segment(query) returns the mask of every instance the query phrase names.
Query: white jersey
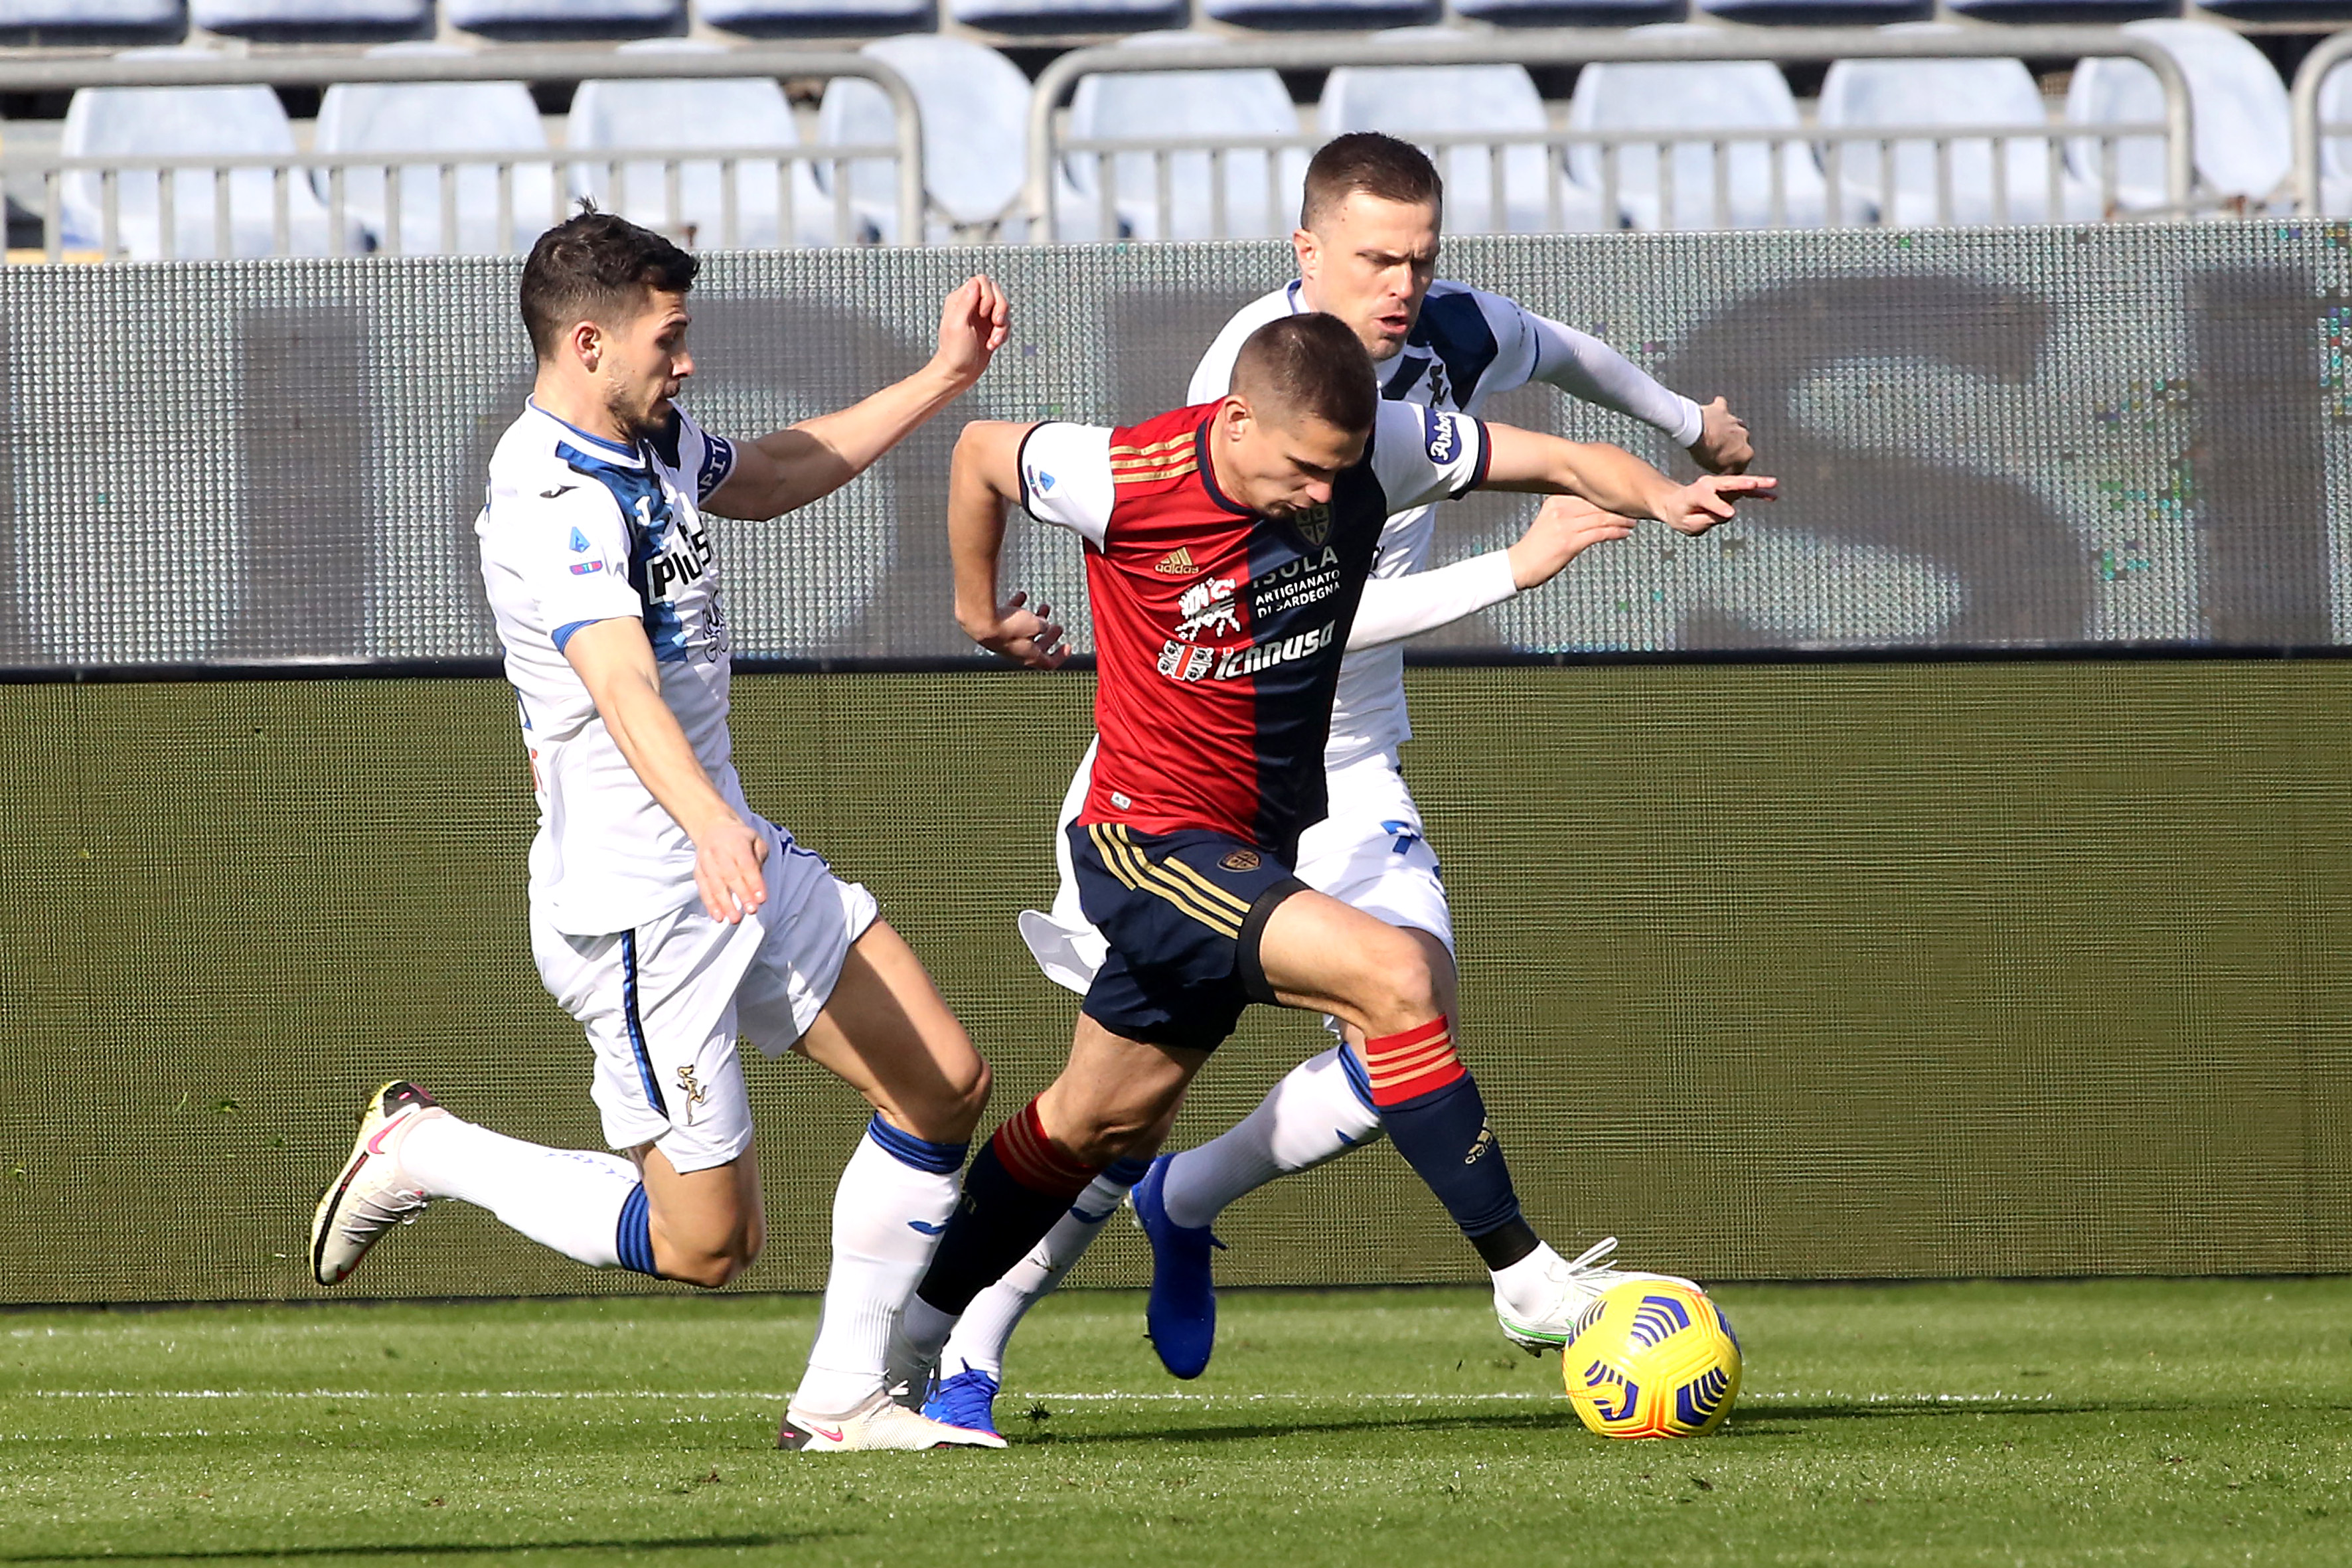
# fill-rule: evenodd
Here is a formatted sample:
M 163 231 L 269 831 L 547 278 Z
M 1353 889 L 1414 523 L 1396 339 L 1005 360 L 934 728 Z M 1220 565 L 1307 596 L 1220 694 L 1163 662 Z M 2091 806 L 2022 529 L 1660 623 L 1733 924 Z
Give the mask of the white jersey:
M 1658 426 L 1685 446 L 1697 437 L 1697 405 L 1666 391 L 1595 341 L 1536 315 L 1507 298 L 1449 279 L 1433 282 L 1414 327 L 1395 358 L 1377 367 L 1385 398 L 1477 416 L 1491 397 L 1538 379 L 1557 380 L 1580 395 Z M 1403 683 L 1403 649 L 1401 642 L 1351 651 L 1341 666 L 1326 754 L 1327 768 L 1336 770 L 1370 756 L 1393 753 L 1411 734 Z M 1283 316 L 1306 310 L 1295 280 L 1243 307 L 1214 340 L 1193 374 L 1186 401 L 1200 405 L 1226 395 L 1240 347 L 1256 328 Z M 1370 574 L 1375 582 L 1422 572 L 1426 564 L 1434 529 L 1435 505 L 1424 505 L 1390 517 Z
M 625 931 L 679 908 L 696 896 L 693 844 L 630 767 L 562 650 L 571 635 L 596 621 L 625 617 L 642 622 L 659 662 L 661 693 L 713 784 L 747 821 L 752 818 L 732 764 L 728 720 L 730 660 L 711 540 L 699 506 L 733 472 L 735 448 L 676 412 L 667 436 L 626 446 L 588 435 L 532 404 L 504 435 L 490 461 L 488 500 L 477 521 L 485 582 L 530 753 L 541 825 L 530 856 L 530 898 L 558 932 L 583 937 Z

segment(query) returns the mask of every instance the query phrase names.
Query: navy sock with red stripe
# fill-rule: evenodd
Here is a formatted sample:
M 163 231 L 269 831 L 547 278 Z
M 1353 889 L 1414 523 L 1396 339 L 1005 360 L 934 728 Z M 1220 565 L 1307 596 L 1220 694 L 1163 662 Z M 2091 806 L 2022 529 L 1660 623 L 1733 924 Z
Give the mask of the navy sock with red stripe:
M 1505 1267 L 1534 1247 L 1534 1235 L 1525 1224 L 1502 1151 L 1487 1125 L 1486 1108 L 1476 1084 L 1454 1050 L 1449 1020 L 1442 1017 L 1417 1028 L 1365 1041 L 1371 1099 L 1395 1147 L 1427 1184 L 1491 1268 Z
M 1054 1144 L 1045 1134 L 1034 1100 L 997 1130 L 967 1171 L 961 1199 L 916 1295 L 950 1318 L 961 1315 L 976 1294 L 992 1284 L 1042 1240 L 1103 1167 L 1085 1165 Z

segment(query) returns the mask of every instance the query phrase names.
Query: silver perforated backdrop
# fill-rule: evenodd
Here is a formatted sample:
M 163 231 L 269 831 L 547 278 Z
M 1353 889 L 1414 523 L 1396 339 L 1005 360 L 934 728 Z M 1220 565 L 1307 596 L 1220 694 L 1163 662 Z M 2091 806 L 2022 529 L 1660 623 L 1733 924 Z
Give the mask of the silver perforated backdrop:
M 2345 1270 L 2352 1247 L 2352 659 L 2278 656 L 2341 643 L 2347 598 L 2343 230 L 2221 224 L 2074 233 L 1592 237 L 1455 243 L 1444 268 L 1601 332 L 1686 394 L 1729 395 L 1789 499 L 1695 542 L 1646 530 L 1451 637 L 1454 657 L 1409 672 L 1416 733 L 1404 763 L 1446 871 L 1463 959 L 1463 1039 L 1531 1217 L 1563 1247 L 1617 1233 L 1631 1261 L 1709 1279 Z M 0 271 L 0 1302 L 305 1297 L 305 1224 L 368 1089 L 414 1075 L 464 1115 L 543 1142 L 593 1144 L 585 1047 L 532 972 L 522 920 L 529 778 L 478 584 L 470 530 L 487 455 L 528 384 L 509 263 L 383 259 Z M 777 524 L 720 524 L 731 621 L 767 669 L 736 684 L 737 755 L 751 802 L 877 892 L 997 1070 L 996 1115 L 1041 1089 L 1066 1051 L 1076 1001 L 1035 973 L 1013 920 L 1051 898 L 1053 811 L 1089 731 L 1090 677 L 957 667 L 939 517 L 954 414 L 838 497 Z M 920 363 L 943 292 L 980 264 L 1008 282 L 1014 341 L 961 414 L 1135 417 L 1178 400 L 1197 352 L 1233 307 L 1288 276 L 1278 246 L 714 257 L 698 292 L 693 408 L 718 431 L 751 435 L 848 401 Z M 1251 1197 L 1221 1223 L 1229 1282 L 1318 1284 L 1479 1278 L 1475 1259 L 1392 1151 L 1374 1147 Z M 804 1062 L 750 1063 L 772 1241 L 742 1289 L 816 1288 L 831 1189 L 865 1118 L 853 1095 Z M 345 1292 L 400 1296 L 675 1289 L 572 1266 L 452 1203 L 387 1240 Z M 1307 1016 L 1256 1008 L 1188 1099 L 1177 1144 L 1215 1133 L 1326 1037 Z M 1015 536 L 1013 579 L 1078 607 L 1076 552 L 1034 529 Z M 1537 388 L 1495 414 L 1653 447 L 1647 434 Z M 1488 548 L 1532 508 L 1525 498 L 1449 508 L 1446 549 Z M 1111 1226 L 1076 1283 L 1140 1283 L 1135 1233 Z M 2064 650 L 2028 660 L 1906 656 L 1984 647 Z M 1891 650 L 1900 658 L 1784 659 L 1792 649 Z
M 1454 630 L 1448 644 L 1518 650 L 2057 646 L 2119 641 L 2291 647 L 2341 641 L 2352 601 L 2352 468 L 2342 355 L 2351 263 L 2340 227 L 2250 224 L 1994 233 L 1602 237 L 1454 241 L 1444 268 L 1606 338 L 1683 393 L 1730 396 L 1789 491 L 1779 506 L 1695 544 L 1653 535 L 1581 563 L 1559 584 Z M 0 270 L 0 663 L 27 667 L 495 654 L 467 534 L 488 452 L 526 394 L 530 366 L 512 301 L 520 263 L 477 259 Z M 1288 276 L 1281 247 L 1242 245 L 714 257 L 696 294 L 698 372 L 683 400 L 714 430 L 753 434 L 839 405 L 920 363 L 944 289 L 980 265 L 1004 279 L 1016 307 L 1013 340 L 964 414 L 1132 420 L 1180 401 L 1194 359 L 1232 309 Z M 970 654 L 947 618 L 939 522 L 952 416 L 910 442 L 862 483 L 777 525 L 728 526 L 722 540 L 740 650 L 753 658 L 885 658 Z M 1666 455 L 1648 430 L 1538 388 L 1500 399 L 1493 416 Z M 1077 606 L 1076 547 L 1034 530 L 1014 542 L 1013 578 Z M 1455 510 L 1444 549 L 1464 554 L 1504 540 L 1528 503 L 1484 500 Z

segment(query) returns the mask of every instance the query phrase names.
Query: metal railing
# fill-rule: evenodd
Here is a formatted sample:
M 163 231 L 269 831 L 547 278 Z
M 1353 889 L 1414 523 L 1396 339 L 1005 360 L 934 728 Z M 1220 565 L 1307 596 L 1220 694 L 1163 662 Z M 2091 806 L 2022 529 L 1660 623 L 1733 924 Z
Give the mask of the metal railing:
M 905 78 L 881 60 L 856 54 L 753 47 L 704 55 L 524 49 L 446 56 L 0 59 L 0 92 L 58 92 L 90 88 L 240 86 L 323 87 L 340 84 L 523 80 L 861 78 L 875 83 L 891 104 L 895 132 L 890 143 L 745 147 L 549 149 L 544 155 L 509 151 L 469 158 L 445 152 L 84 157 L 0 154 L 0 188 L 42 221 L 44 259 L 58 260 L 67 253 L 67 189 L 75 175 L 98 184 L 94 241 L 103 259 L 117 257 L 124 229 L 151 222 L 142 203 L 125 214 L 125 175 L 138 190 L 152 185 L 158 248 L 166 259 L 178 250 L 177 195 L 183 180 L 211 185 L 214 253 L 229 255 L 240 215 L 236 174 L 268 175 L 271 254 L 286 254 L 297 245 L 295 176 L 320 175 L 327 189 L 310 194 L 328 212 L 319 251 L 337 255 L 352 247 L 350 191 L 354 173 L 381 179 L 386 195 L 381 224 L 369 228 L 387 249 L 401 245 L 400 205 L 407 185 L 424 179 L 433 184 L 445 249 L 460 225 L 460 179 L 476 171 L 494 184 L 499 250 L 516 237 L 518 170 L 603 171 L 616 208 L 625 197 L 628 164 L 660 163 L 670 229 L 684 228 L 682 185 L 688 169 L 713 165 L 721 183 L 716 243 L 735 244 L 747 210 L 765 211 L 765 181 L 747 171 L 773 168 L 778 242 L 792 243 L 796 213 L 793 170 L 830 166 L 835 242 L 851 243 L 856 232 L 849 164 L 887 159 L 894 167 L 893 205 L 899 236 L 921 234 L 926 202 L 919 109 Z M 550 221 L 559 221 L 569 204 L 569 180 L 551 174 Z
M 2327 75 L 2352 58 L 2352 32 L 2339 32 L 2323 40 L 2304 60 L 2295 76 L 2291 90 L 2292 184 L 2297 211 L 2305 216 L 2321 217 L 2325 210 L 2323 138 L 2352 138 L 2352 124 L 2338 122 L 2322 124 L 2320 97 Z
M 1105 238 L 1118 235 L 1117 159 L 1139 154 L 1153 159 L 1152 202 L 1163 236 L 1173 207 L 1171 155 L 1206 153 L 1212 160 L 1210 197 L 1221 233 L 1226 200 L 1225 157 L 1251 152 L 1265 159 L 1271 205 L 1280 154 L 1315 144 L 1313 136 L 1160 139 L 1070 138 L 1060 112 L 1083 77 L 1185 70 L 1620 63 L 1827 62 L 1840 59 L 2135 58 L 2149 68 L 2165 93 L 2161 124 L 1966 128 L 1950 126 L 1728 130 L 1412 133 L 1412 139 L 1437 148 L 1492 146 L 1498 173 L 1508 146 L 1595 147 L 1601 158 L 1603 218 L 1613 226 L 1624 150 L 1655 149 L 1662 213 L 1672 218 L 1673 147 L 1713 146 L 1718 217 L 1730 204 L 1727 153 L 1734 145 L 1759 145 L 1772 163 L 1771 211 L 1787 216 L 1783 149 L 1821 150 L 1828 170 L 1825 206 L 1834 216 L 1843 203 L 1844 150 L 1859 142 L 1881 144 L 1881 172 L 1891 198 L 1895 146 L 1925 141 L 1936 148 L 1940 208 L 1950 211 L 1953 144 L 1997 143 L 1993 164 L 1999 210 L 2010 211 L 2006 149 L 2028 138 L 2044 142 L 2052 211 L 2063 212 L 2063 142 L 2098 143 L 2100 211 L 2115 211 L 2116 142 L 2152 134 L 2164 138 L 2164 203 L 2138 216 L 2194 211 L 2193 118 L 2187 84 L 2177 62 L 2157 44 L 2107 27 L 2021 26 L 1976 32 L 1890 34 L 1869 28 L 1725 30 L 1724 34 L 1619 35 L 1575 30 L 1382 42 L 1312 40 L 1137 48 L 1106 45 L 1064 54 L 1039 76 L 1031 97 L 1024 209 L 1038 243 L 1060 238 L 1056 166 L 1075 155 L 1093 158 L 1098 218 Z M 1558 211 L 1566 197 L 1548 190 L 1542 199 Z

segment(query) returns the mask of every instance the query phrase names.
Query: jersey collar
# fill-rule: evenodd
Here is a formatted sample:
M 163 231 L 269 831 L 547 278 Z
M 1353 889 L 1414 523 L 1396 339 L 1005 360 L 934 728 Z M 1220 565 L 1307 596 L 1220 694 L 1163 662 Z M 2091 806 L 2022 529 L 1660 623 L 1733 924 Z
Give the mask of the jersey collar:
M 549 411 L 533 397 L 527 397 L 527 407 L 593 447 L 601 455 L 625 459 L 633 463 L 642 463 L 642 456 L 634 445 L 617 443 L 582 429 Z
M 1223 510 L 1236 516 L 1254 518 L 1258 515 L 1235 502 L 1223 492 L 1216 480 L 1212 461 L 1210 431 L 1213 419 L 1213 415 L 1202 418 L 1195 429 L 1195 463 L 1204 491 L 1211 500 Z

